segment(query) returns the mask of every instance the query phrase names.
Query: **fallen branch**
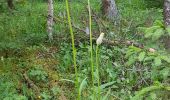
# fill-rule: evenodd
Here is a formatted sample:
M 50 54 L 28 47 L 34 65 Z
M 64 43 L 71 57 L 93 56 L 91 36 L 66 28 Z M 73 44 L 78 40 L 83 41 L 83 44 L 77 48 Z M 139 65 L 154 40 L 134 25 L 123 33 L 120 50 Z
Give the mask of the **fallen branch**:
M 103 39 L 103 43 L 105 44 L 112 45 L 123 45 L 121 44 L 128 46 L 134 46 L 142 49 L 146 49 L 148 51 L 153 53 L 157 51 L 153 48 L 147 48 L 144 46 L 145 45 L 140 43 L 127 40 L 122 41 L 120 40 L 113 40 Z M 93 38 L 93 40 L 97 40 L 97 38 Z
M 143 46 L 145 45 L 137 42 L 136 42 L 128 40 L 109 40 L 104 38 L 103 41 L 104 44 L 111 45 L 123 45 L 121 44 L 129 46 L 134 46 L 139 48 L 148 50 L 150 52 L 155 52 L 156 50 L 152 48 L 146 48 Z M 82 33 L 86 33 L 85 34 L 83 38 L 85 38 L 82 40 L 87 39 L 89 39 L 89 35 L 87 35 L 85 30 L 80 28 L 81 27 L 76 26 L 72 21 L 72 27 L 78 30 L 79 31 L 84 32 Z M 99 24 L 102 23 L 102 26 L 106 27 L 105 26 L 101 21 L 100 23 L 95 14 L 94 15 L 94 19 L 98 25 L 99 27 L 99 31 L 101 31 L 101 28 Z M 54 18 L 55 22 L 58 22 L 56 21 L 67 23 L 64 19 L 64 21 L 59 19 L 60 18 Z M 76 39 L 77 41 L 81 41 L 82 36 L 76 36 L 77 38 Z M 93 41 L 96 41 L 97 39 L 98 38 L 94 35 Z M 95 32 L 92 33 L 97 34 Z
M 32 80 L 30 80 L 26 73 L 26 71 L 23 75 L 24 78 L 29 87 L 31 87 L 35 92 L 38 98 L 39 95 L 40 97 L 40 91 L 38 87 L 36 86 Z

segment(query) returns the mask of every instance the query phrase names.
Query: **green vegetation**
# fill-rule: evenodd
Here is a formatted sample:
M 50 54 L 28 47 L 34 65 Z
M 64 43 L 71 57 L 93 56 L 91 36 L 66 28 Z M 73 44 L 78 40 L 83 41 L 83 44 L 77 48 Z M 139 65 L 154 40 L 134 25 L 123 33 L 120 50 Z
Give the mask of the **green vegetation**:
M 103 16 L 100 8 L 101 0 L 65 0 L 54 0 L 54 39 L 51 43 L 48 39 L 46 30 L 47 16 L 47 11 L 48 7 L 46 0 L 14 0 L 15 9 L 11 11 L 8 8 L 5 0 L 1 0 L 0 3 L 0 80 L 0 100 L 77 100 L 75 99 L 84 100 L 170 100 L 170 54 L 164 47 L 163 41 L 168 35 L 169 29 L 164 27 L 163 20 L 163 8 L 161 0 L 116 0 L 120 15 L 120 22 L 116 25 Z M 102 44 L 98 45 L 96 44 L 96 40 L 102 32 L 105 33 L 105 39 Z

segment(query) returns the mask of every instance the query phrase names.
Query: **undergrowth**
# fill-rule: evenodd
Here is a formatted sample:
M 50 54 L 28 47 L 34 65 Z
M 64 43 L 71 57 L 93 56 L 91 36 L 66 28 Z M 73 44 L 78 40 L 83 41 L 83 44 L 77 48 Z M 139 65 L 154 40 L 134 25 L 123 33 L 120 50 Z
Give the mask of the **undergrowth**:
M 122 0 L 117 0 L 116 2 L 118 6 L 120 15 L 120 23 L 116 25 L 104 18 L 100 10 L 100 0 L 94 0 L 84 1 L 78 0 L 69 2 L 65 2 L 61 0 L 55 0 L 54 6 L 55 10 L 54 40 L 51 44 L 48 40 L 46 31 L 47 5 L 45 1 L 39 0 L 40 1 L 29 2 L 31 1 L 21 2 L 15 1 L 15 9 L 11 14 L 5 2 L 0 2 L 0 65 L 0 100 L 39 100 L 73 100 L 77 99 L 86 100 L 93 100 L 97 99 L 104 100 L 144 100 L 156 100 L 158 99 L 169 100 L 170 96 L 169 87 L 170 67 L 170 62 L 169 53 L 164 49 L 163 38 L 169 35 L 166 32 L 170 30 L 164 28 L 163 22 L 161 5 L 154 3 L 157 5 L 149 5 L 151 1 L 141 0 L 130 0 L 126 1 Z M 111 41 L 122 41 L 115 44 L 108 44 L 104 42 L 99 47 L 93 39 L 94 38 L 98 38 L 100 32 L 104 32 L 107 39 Z M 131 46 L 124 43 L 134 42 Z M 139 43 L 140 45 L 137 47 L 135 42 Z M 86 35 L 91 33 L 90 37 Z M 98 24 L 95 19 L 99 20 Z

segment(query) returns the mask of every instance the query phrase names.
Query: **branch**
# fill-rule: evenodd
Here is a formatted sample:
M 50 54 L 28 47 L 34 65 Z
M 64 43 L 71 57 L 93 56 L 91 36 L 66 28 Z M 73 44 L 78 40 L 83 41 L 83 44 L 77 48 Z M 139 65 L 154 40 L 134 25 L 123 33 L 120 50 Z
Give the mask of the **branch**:
M 35 91 L 38 97 L 40 95 L 40 91 L 38 87 L 36 86 L 32 80 L 30 80 L 26 73 L 26 71 L 23 75 L 24 78 L 28 84 L 28 86 L 30 86 L 34 91 L 35 89 Z
M 143 44 L 136 42 L 128 40 L 109 40 L 105 38 L 104 37 L 103 42 L 104 44 L 111 45 L 121 45 L 119 44 L 123 45 L 121 44 L 129 46 L 134 46 L 139 48 L 148 50 L 150 52 L 155 52 L 156 50 L 152 48 L 145 48 L 144 44 Z M 80 28 L 81 27 L 76 26 L 72 21 L 72 27 L 78 30 L 79 31 L 84 32 L 82 33 L 86 33 L 86 31 L 85 30 Z M 101 31 L 100 26 L 99 24 L 102 23 L 102 26 L 105 27 L 105 26 L 101 21 L 100 23 L 96 16 L 96 14 L 94 14 L 95 16 L 95 18 L 94 18 L 99 27 L 99 31 Z M 58 18 L 54 18 L 55 22 L 56 21 L 67 23 L 67 22 L 63 20 L 63 21 Z M 82 36 L 75 36 L 79 38 L 76 38 L 76 40 L 81 41 Z M 84 38 L 87 39 L 85 38 L 89 39 L 89 35 L 85 34 Z M 93 41 L 96 41 L 97 39 L 97 37 L 95 36 L 92 36 L 96 38 L 93 38 Z M 96 33 L 94 32 L 93 32 L 94 34 Z

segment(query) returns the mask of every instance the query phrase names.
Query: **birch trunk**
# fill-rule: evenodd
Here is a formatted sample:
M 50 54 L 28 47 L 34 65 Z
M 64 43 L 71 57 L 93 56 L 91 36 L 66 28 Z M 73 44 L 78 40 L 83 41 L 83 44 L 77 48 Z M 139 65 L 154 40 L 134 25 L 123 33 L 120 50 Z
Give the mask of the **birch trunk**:
M 53 0 L 48 0 L 48 11 L 47 24 L 47 29 L 49 40 L 52 41 L 53 39 Z
M 116 0 L 102 0 L 102 8 L 101 8 L 103 13 L 107 18 L 111 20 L 116 21 L 118 20 L 118 14 L 119 16 L 118 11 L 115 1 Z
M 163 10 L 164 18 L 164 23 L 166 27 L 170 27 L 170 0 L 164 0 L 164 6 Z M 165 38 L 165 47 L 168 49 L 170 49 L 170 36 L 169 36 Z

